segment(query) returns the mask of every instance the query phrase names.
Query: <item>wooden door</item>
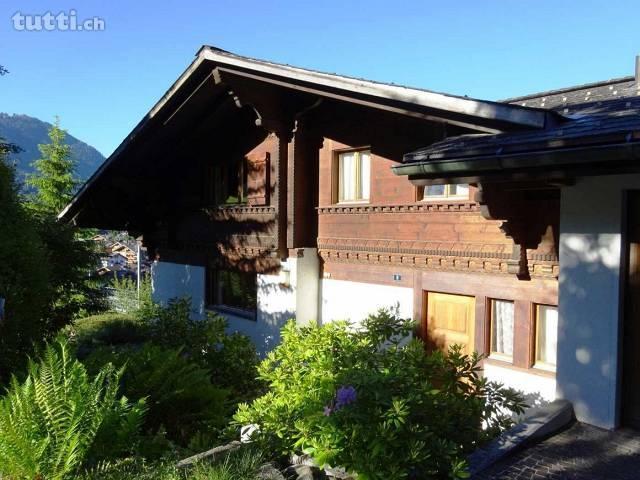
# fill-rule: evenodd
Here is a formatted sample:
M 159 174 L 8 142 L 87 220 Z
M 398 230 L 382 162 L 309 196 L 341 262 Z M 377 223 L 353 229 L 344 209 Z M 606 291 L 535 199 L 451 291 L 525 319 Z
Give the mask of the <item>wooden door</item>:
M 627 275 L 625 289 L 623 336 L 623 374 L 622 397 L 622 421 L 624 425 L 640 429 L 640 192 L 631 192 L 628 197 L 627 238 Z
M 464 348 L 464 352 L 468 354 L 472 353 L 474 349 L 475 315 L 475 298 L 471 296 L 456 295 L 433 292 L 425 292 L 426 298 L 426 316 L 424 324 L 426 335 L 426 342 L 429 349 L 447 350 L 452 344 L 461 344 Z

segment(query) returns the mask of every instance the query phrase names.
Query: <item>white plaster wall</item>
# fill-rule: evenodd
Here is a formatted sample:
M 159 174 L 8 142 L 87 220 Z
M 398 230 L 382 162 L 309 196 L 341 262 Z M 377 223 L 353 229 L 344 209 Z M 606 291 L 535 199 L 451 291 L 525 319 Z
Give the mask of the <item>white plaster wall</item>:
M 290 258 L 283 262 L 281 272 L 277 275 L 257 275 L 257 314 L 255 319 L 250 319 L 225 312 L 221 313 L 229 322 L 229 330 L 240 332 L 250 337 L 262 356 L 280 342 L 280 330 L 288 320 L 296 318 L 298 323 L 305 324 L 318 321 L 319 262 L 316 249 L 303 249 L 299 257 Z M 173 298 L 191 297 L 193 314 L 200 317 L 205 315 L 205 271 L 204 267 L 164 262 L 154 262 L 152 269 L 152 290 L 154 300 L 163 304 Z
M 182 298 L 189 297 L 191 300 L 193 313 L 200 316 L 204 314 L 205 300 L 205 267 L 158 261 L 154 261 L 151 267 L 152 295 L 154 301 L 163 304 L 174 298 Z
M 347 320 L 357 325 L 370 314 L 382 307 L 391 307 L 398 303 L 400 308 L 399 314 L 404 318 L 413 318 L 413 289 L 409 288 L 330 279 L 321 279 L 321 323 L 339 320 Z
M 623 222 L 623 206 L 624 190 L 640 188 L 640 176 L 636 175 L 594 177 L 579 179 L 575 185 L 563 188 L 561 199 L 560 240 L 559 316 L 557 374 L 557 395 L 572 401 L 578 419 L 605 428 L 615 428 L 618 423 L 618 390 L 620 375 L 619 355 L 620 297 L 621 237 Z
M 484 376 L 491 381 L 496 381 L 522 392 L 528 405 L 532 407 L 542 405 L 556 399 L 556 379 L 551 376 L 533 374 L 511 368 L 507 368 L 486 362 L 484 365 Z
M 301 256 L 289 258 L 282 262 L 281 272 L 277 275 L 258 275 L 258 309 L 256 321 L 227 315 L 232 330 L 240 331 L 250 337 L 254 342 L 259 353 L 263 355 L 276 346 L 280 340 L 280 331 L 286 322 L 294 318 L 298 324 L 306 324 L 318 322 L 318 306 L 319 262 L 316 249 L 306 248 L 300 251 Z
M 287 281 L 289 275 L 282 273 L 278 275 L 258 275 L 257 315 L 255 320 L 223 313 L 229 322 L 230 331 L 235 331 L 243 333 L 252 339 L 259 354 L 263 356 L 280 342 L 280 330 L 288 320 L 295 318 L 295 291 Z

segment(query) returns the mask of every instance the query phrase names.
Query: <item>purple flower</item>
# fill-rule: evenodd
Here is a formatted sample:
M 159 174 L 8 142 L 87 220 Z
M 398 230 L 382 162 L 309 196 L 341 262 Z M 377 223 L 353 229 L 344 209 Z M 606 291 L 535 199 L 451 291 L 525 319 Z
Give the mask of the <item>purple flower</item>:
M 348 385 L 339 388 L 336 394 L 335 408 L 338 409 L 355 402 L 357 398 L 357 394 L 356 389 L 352 386 Z

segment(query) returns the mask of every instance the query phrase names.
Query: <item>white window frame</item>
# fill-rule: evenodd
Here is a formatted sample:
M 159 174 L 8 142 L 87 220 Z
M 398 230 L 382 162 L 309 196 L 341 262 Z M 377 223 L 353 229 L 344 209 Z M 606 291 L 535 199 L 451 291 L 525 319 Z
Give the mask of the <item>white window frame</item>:
M 368 150 L 353 150 L 351 151 L 339 152 L 337 156 L 337 168 L 338 182 L 337 203 L 367 203 L 370 201 L 371 165 L 371 152 Z M 355 185 L 353 185 L 354 194 L 353 198 L 344 198 L 344 169 L 343 165 L 345 156 L 353 155 L 354 169 L 354 175 Z M 368 168 L 364 169 L 363 166 L 365 159 L 368 163 Z M 366 158 L 362 157 L 366 154 Z
M 540 304 L 534 304 L 534 332 L 535 336 L 533 357 L 534 355 L 534 368 L 554 372 L 556 371 L 557 357 L 557 331 L 556 334 L 556 364 L 543 361 L 539 358 L 540 332 L 541 332 L 539 325 L 540 317 L 540 311 L 541 307 L 555 309 L 557 318 L 557 311 L 558 307 L 554 305 Z M 557 320 L 556 321 L 556 330 L 557 328 Z
M 422 201 L 426 201 L 446 199 L 469 199 L 469 184 L 444 184 L 444 193 L 441 195 L 427 195 L 428 188 L 427 186 L 423 187 Z M 458 185 L 467 185 L 467 194 L 460 194 L 452 193 L 452 187 Z

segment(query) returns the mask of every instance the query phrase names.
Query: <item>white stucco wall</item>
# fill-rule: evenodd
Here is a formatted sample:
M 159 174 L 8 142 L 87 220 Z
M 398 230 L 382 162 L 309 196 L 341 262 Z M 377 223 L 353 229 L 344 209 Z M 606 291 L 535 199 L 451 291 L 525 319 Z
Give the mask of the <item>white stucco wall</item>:
M 409 288 L 331 279 L 321 279 L 321 322 L 324 323 L 337 320 L 347 320 L 357 324 L 381 307 L 391 307 L 398 303 L 400 307 L 400 315 L 404 318 L 413 318 L 413 289 Z
M 152 293 L 154 301 L 164 304 L 169 300 L 175 298 L 183 298 L 187 297 L 191 298 L 192 305 L 192 309 L 195 315 L 203 315 L 205 304 L 205 267 L 158 261 L 154 261 L 151 267 Z
M 221 313 L 229 322 L 229 330 L 240 332 L 250 337 L 262 356 L 280 342 L 280 330 L 287 321 L 294 318 L 302 325 L 318 321 L 319 262 L 316 249 L 303 249 L 298 257 L 290 258 L 283 262 L 281 272 L 276 275 L 257 275 L 257 313 L 255 319 L 250 319 L 225 312 Z M 152 267 L 152 288 L 154 300 L 165 304 L 169 299 L 190 297 L 192 301 L 192 309 L 195 316 L 205 315 L 205 271 L 203 267 L 164 262 L 155 262 Z
M 559 324 L 558 329 L 557 388 L 559 396 L 573 402 L 578 419 L 605 428 L 615 428 L 618 423 L 618 392 L 621 370 L 619 363 L 620 290 L 620 273 L 621 263 L 624 190 L 640 188 L 640 175 L 594 177 L 579 179 L 575 185 L 562 189 L 560 228 Z
M 255 320 L 236 316 L 225 313 L 223 314 L 229 322 L 230 330 L 240 332 L 251 338 L 254 343 L 259 354 L 263 355 L 276 346 L 280 340 L 280 330 L 288 320 L 295 318 L 295 291 L 291 285 L 287 283 L 287 275 L 282 274 L 278 275 L 257 275 L 258 288 L 257 299 L 257 312 Z
M 532 407 L 539 406 L 555 400 L 556 396 L 556 380 L 553 376 L 531 373 L 510 368 L 503 367 L 487 362 L 483 365 L 484 376 L 491 381 L 495 381 L 517 390 L 523 393 L 527 404 Z

